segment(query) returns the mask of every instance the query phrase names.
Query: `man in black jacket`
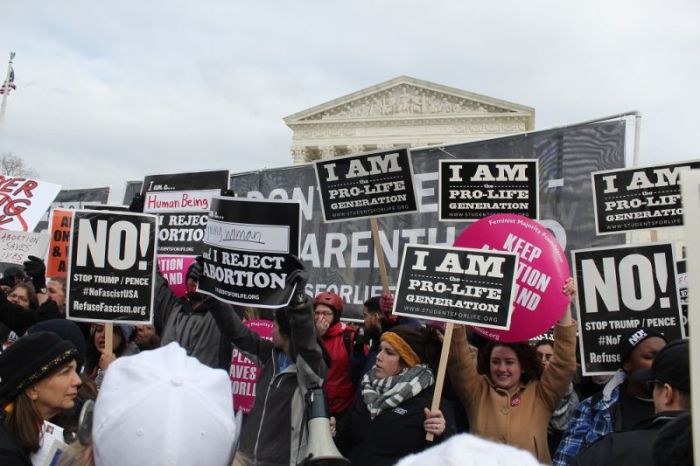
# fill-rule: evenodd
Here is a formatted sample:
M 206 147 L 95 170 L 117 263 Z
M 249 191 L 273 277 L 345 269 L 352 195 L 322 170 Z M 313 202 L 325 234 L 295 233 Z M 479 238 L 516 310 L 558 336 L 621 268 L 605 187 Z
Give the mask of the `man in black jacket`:
M 635 430 L 610 433 L 592 445 L 571 461 L 571 466 L 601 466 L 605 465 L 624 466 L 653 466 L 652 447 L 659 430 L 671 421 L 687 412 L 690 406 L 689 347 L 687 340 L 680 340 L 668 344 L 658 353 L 650 369 L 640 371 L 633 376 L 637 379 L 644 380 L 653 386 L 653 397 L 655 416 L 640 423 Z

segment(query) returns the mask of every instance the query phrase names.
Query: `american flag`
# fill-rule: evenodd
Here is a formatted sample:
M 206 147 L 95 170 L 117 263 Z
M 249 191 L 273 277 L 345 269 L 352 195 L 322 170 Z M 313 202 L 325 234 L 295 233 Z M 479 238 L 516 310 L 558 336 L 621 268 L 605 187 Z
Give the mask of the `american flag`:
M 8 95 L 11 90 L 16 89 L 16 85 L 14 83 L 14 70 L 11 66 L 10 68 L 10 72 L 7 81 L 1 86 L 0 87 L 0 95 L 4 94 L 6 89 L 7 89 Z

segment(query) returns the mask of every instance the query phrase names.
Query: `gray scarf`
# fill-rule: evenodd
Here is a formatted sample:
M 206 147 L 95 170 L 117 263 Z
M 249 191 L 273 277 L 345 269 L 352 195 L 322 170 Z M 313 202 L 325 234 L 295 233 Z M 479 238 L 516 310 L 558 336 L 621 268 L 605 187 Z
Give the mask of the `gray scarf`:
M 382 379 L 376 379 L 374 368 L 365 374 L 361 382 L 363 399 L 372 419 L 385 410 L 397 407 L 404 401 L 414 397 L 434 384 L 434 376 L 428 366 L 420 364 L 411 368 L 407 368 L 397 375 Z

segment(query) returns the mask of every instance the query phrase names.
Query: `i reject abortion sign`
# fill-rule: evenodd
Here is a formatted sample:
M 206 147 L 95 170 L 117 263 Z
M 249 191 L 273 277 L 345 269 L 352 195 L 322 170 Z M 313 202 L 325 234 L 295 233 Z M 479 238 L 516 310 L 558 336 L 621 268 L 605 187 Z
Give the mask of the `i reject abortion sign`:
M 516 273 L 516 286 L 510 330 L 499 330 L 474 327 L 475 331 L 487 338 L 498 341 L 510 342 L 527 340 L 548 331 L 561 317 L 569 303 L 568 299 L 561 291 L 563 284 L 570 275 L 568 262 L 564 252 L 554 236 L 538 222 L 519 215 L 509 214 L 498 214 L 477 221 L 462 232 L 455 242 L 455 246 L 482 249 L 493 249 L 517 253 L 519 257 Z

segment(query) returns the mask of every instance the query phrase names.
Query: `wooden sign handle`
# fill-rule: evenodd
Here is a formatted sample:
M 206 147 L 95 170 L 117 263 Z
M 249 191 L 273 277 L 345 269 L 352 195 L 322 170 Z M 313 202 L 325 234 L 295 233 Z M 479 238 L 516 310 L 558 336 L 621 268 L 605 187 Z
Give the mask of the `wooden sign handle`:
M 431 408 L 431 411 L 438 410 L 440 406 L 441 396 L 444 384 L 444 381 L 451 342 L 454 327 L 454 323 L 450 322 L 446 323 L 440 359 Z M 426 441 L 432 442 L 435 436 L 431 433 L 426 433 Z
M 380 279 L 382 284 L 383 290 L 385 294 L 390 292 L 389 287 L 389 281 L 385 264 L 383 250 L 379 237 L 378 223 L 375 217 L 370 217 L 370 223 L 375 252 L 379 265 Z
M 113 351 L 112 352 L 113 340 L 113 322 L 105 322 L 104 326 L 105 338 L 105 355 L 111 355 Z

